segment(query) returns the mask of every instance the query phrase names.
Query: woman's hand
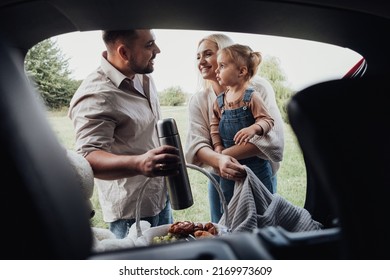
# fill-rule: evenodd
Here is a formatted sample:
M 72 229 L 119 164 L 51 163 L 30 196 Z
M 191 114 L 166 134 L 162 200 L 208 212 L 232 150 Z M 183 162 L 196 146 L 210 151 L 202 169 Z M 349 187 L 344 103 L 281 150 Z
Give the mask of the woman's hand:
M 244 166 L 239 163 L 236 159 L 230 156 L 219 154 L 218 164 L 218 168 L 219 174 L 220 176 L 229 180 L 240 181 L 242 181 L 246 176 L 246 172 Z

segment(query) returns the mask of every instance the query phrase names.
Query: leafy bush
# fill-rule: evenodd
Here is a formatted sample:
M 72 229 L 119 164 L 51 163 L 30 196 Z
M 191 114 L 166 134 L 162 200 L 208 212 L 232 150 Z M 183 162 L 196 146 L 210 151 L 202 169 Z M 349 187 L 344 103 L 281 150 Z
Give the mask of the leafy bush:
M 187 94 L 178 86 L 174 87 L 170 87 L 162 91 L 159 95 L 160 104 L 163 106 L 178 106 L 185 105 L 187 100 Z
M 289 123 L 287 112 L 287 104 L 295 92 L 286 85 L 287 79 L 281 67 L 279 59 L 275 57 L 271 56 L 264 57 L 259 70 L 259 75 L 267 79 L 271 84 L 275 92 L 276 101 L 282 116 L 283 120 L 287 123 Z

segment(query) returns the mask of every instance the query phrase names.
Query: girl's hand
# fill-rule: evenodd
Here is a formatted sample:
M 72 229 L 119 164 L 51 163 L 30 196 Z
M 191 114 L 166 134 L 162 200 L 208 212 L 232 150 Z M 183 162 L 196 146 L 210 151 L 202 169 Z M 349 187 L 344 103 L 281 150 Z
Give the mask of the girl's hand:
M 244 128 L 237 132 L 233 139 L 234 140 L 236 145 L 246 144 L 255 134 L 256 136 L 257 130 L 256 130 L 257 128 L 253 125 L 250 126 L 246 128 Z M 260 126 L 255 125 L 258 127 Z
M 220 145 L 219 145 L 215 147 L 214 150 L 214 151 L 218 153 L 222 153 L 223 149 L 224 151 L 224 146 Z

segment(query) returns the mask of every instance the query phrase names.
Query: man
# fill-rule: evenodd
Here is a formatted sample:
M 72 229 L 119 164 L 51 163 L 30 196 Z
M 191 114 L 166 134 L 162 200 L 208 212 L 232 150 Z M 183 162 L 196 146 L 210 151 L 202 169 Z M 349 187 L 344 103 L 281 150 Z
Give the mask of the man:
M 160 147 L 156 128 L 156 124 L 161 116 L 157 92 L 153 79 L 149 74 L 154 71 L 154 60 L 160 50 L 156 44 L 154 33 L 150 30 L 127 30 L 103 31 L 102 37 L 107 49 L 102 54 L 101 65 L 84 80 L 70 102 L 69 116 L 73 123 L 76 133 L 76 151 L 84 156 L 90 164 L 93 170 L 104 221 L 109 223 L 111 231 L 119 238 L 124 238 L 127 234 L 129 227 L 135 222 L 137 197 L 144 186 L 146 187 L 141 204 L 141 218 L 150 222 L 152 226 L 172 223 L 172 213 L 163 176 L 169 176 L 177 173 L 180 160 L 178 150 L 173 147 L 164 145 Z M 152 177 L 146 186 L 147 177 Z

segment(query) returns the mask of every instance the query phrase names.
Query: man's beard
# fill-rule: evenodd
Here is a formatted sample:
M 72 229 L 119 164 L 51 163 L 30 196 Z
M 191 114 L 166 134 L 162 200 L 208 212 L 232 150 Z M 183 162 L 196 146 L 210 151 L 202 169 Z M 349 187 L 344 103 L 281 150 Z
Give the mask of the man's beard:
M 134 72 L 140 74 L 148 74 L 153 72 L 154 71 L 154 67 L 153 65 L 149 63 L 145 66 L 140 66 L 135 63 L 135 61 L 131 61 L 131 67 L 133 71 Z

